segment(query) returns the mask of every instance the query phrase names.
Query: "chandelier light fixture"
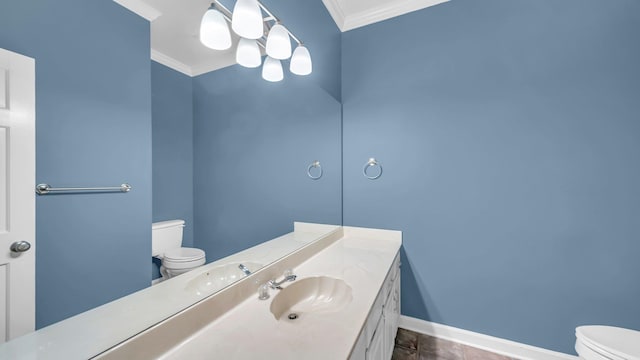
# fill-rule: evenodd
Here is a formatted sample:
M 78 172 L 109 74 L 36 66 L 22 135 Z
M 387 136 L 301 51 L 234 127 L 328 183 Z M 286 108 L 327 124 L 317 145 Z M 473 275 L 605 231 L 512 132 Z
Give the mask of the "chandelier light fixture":
M 223 14 L 212 6 L 207 10 L 202 19 L 200 29 L 200 40 L 206 47 L 217 50 L 225 50 L 231 47 L 231 36 L 224 18 Z
M 289 66 L 290 72 L 296 75 L 309 75 L 312 71 L 312 63 L 309 51 L 299 39 L 287 29 L 275 15 L 271 12 L 258 0 L 237 0 L 232 12 L 218 1 L 214 0 L 202 18 L 200 29 L 200 40 L 203 45 L 214 50 L 228 50 L 232 44 L 228 22 L 231 24 L 231 28 L 240 38 L 236 50 L 236 61 L 239 65 L 250 68 L 259 67 L 262 62 L 262 77 L 268 81 L 275 82 L 283 80 L 284 75 L 281 61 L 289 59 Z M 292 55 L 291 39 L 297 44 Z M 260 48 L 264 48 L 266 55 L 262 61 L 262 52 Z
M 255 68 L 261 65 L 262 59 L 260 49 L 256 41 L 254 40 L 244 38 L 240 38 L 236 52 L 236 62 L 242 66 L 250 68 Z

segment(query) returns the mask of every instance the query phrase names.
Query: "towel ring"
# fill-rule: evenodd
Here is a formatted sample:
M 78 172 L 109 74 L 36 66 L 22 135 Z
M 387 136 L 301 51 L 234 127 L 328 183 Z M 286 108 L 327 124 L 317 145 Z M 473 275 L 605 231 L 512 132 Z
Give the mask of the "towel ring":
M 382 175 L 383 169 L 381 164 L 374 158 L 370 158 L 363 168 L 363 175 L 368 179 L 373 180 L 377 179 Z M 369 175 L 367 170 L 371 168 L 377 166 L 379 169 L 376 175 Z
M 317 180 L 321 178 L 323 174 L 322 166 L 321 166 L 320 162 L 316 160 L 308 166 L 307 173 L 310 179 L 311 178 L 313 180 Z M 319 169 L 319 172 L 317 176 L 313 176 L 312 171 L 313 168 L 315 168 Z

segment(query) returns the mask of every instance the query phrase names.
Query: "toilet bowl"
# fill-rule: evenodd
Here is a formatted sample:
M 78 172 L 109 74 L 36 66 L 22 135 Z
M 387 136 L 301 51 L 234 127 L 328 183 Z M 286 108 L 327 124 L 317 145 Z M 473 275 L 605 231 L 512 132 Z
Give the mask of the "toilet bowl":
M 182 247 L 182 243 L 183 229 L 185 225 L 184 220 L 170 220 L 168 221 L 157 222 L 152 224 L 152 256 L 161 260 L 162 264 L 160 268 L 160 273 L 164 279 L 171 278 L 187 272 L 203 265 L 206 261 L 206 256 L 204 251 L 196 248 Z
M 205 264 L 205 253 L 202 249 L 182 247 L 177 249 L 173 249 L 166 252 L 162 258 L 162 264 L 160 271 L 163 276 L 169 278 L 182 274 Z
M 581 326 L 576 328 L 576 340 L 575 347 L 580 359 L 589 360 L 640 360 L 640 331 L 608 326 L 591 326 Z

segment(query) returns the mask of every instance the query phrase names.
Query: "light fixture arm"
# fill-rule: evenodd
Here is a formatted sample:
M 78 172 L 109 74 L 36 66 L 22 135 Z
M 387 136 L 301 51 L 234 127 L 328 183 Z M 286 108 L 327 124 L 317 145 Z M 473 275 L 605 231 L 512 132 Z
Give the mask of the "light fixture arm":
M 221 12 L 223 16 L 227 22 L 231 23 L 231 20 L 232 12 L 218 1 L 219 0 L 214 0 L 211 4 L 212 7 L 214 7 Z
M 271 20 L 275 22 L 276 23 L 281 23 L 280 19 L 272 13 L 270 11 L 260 0 L 257 0 L 258 4 L 261 8 L 269 17 L 264 20 Z M 287 29 L 286 29 L 289 35 L 298 45 L 302 44 L 302 42 L 292 33 Z
M 260 7 L 268 16 L 268 18 L 266 19 L 272 20 L 276 22 L 280 22 L 280 19 L 278 18 L 272 13 L 270 11 L 260 0 L 257 0 L 257 2 Z

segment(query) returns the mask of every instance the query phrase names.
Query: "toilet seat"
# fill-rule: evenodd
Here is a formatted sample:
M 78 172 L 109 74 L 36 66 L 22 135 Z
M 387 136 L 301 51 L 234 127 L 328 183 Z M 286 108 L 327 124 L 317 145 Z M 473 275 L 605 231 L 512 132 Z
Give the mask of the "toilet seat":
M 202 265 L 206 262 L 205 253 L 203 250 L 195 248 L 188 248 L 185 247 L 168 250 L 164 255 L 162 259 L 162 266 L 161 273 L 170 275 L 169 277 L 178 275 L 185 272 L 196 268 Z
M 576 350 L 581 357 L 588 360 L 593 359 L 632 360 L 640 360 L 640 331 L 608 326 L 581 326 L 576 329 Z
M 609 353 L 604 350 L 593 345 L 587 342 L 580 340 L 576 340 L 575 349 L 578 354 L 580 359 L 589 360 L 626 360 Z
M 180 248 L 172 249 L 164 253 L 163 261 L 165 261 L 177 263 L 182 262 L 194 262 L 199 260 L 205 258 L 205 253 L 203 250 L 195 248 L 182 247 Z

